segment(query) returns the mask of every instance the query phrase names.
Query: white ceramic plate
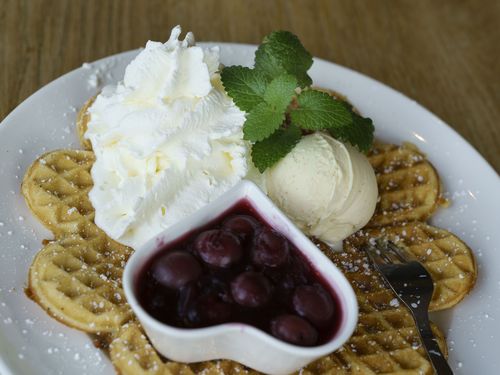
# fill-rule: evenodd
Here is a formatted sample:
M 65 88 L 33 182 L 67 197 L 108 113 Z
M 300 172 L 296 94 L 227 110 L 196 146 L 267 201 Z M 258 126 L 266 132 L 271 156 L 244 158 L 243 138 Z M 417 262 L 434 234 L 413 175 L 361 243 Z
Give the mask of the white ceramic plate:
M 86 335 L 56 322 L 25 296 L 24 291 L 29 266 L 34 255 L 41 247 L 41 240 L 51 236 L 29 212 L 20 194 L 20 183 L 27 167 L 43 152 L 60 148 L 78 148 L 75 125 L 76 110 L 104 84 L 115 82 L 123 77 L 124 68 L 138 51 L 132 51 L 104 59 L 68 73 L 36 92 L 12 112 L 0 125 L 0 374 L 114 374 L 113 369 L 107 357 L 94 347 Z M 360 111 L 374 120 L 377 137 L 394 142 L 411 141 L 427 154 L 442 178 L 447 196 L 454 201 L 450 208 L 440 210 L 432 219 L 433 224 L 452 231 L 468 243 L 476 255 L 479 267 L 479 277 L 476 287 L 470 296 L 453 309 L 437 314 L 433 318 L 447 334 L 450 351 L 450 362 L 457 374 L 495 374 L 500 366 L 500 356 L 497 349 L 500 338 L 500 180 L 497 174 L 471 146 L 441 120 L 415 102 L 382 84 L 358 73 L 323 60 L 316 60 L 310 73 L 316 85 L 334 89 L 346 95 Z M 255 47 L 235 44 L 221 44 L 222 63 L 248 65 L 252 63 Z

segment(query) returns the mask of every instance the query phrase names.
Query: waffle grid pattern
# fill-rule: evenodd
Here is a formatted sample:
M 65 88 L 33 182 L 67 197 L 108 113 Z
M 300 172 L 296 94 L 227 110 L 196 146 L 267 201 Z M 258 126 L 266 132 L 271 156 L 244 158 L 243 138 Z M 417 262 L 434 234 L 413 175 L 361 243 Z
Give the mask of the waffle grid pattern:
M 422 154 L 410 145 L 397 146 L 391 145 L 376 145 L 369 156 L 369 160 L 375 170 L 379 192 L 379 198 L 374 215 L 368 224 L 369 227 L 376 227 L 411 221 L 423 221 L 430 217 L 437 207 L 440 200 L 440 192 L 439 179 L 435 170 Z
M 88 199 L 88 192 L 92 186 L 90 171 L 94 158 L 92 152 L 63 150 L 44 155 L 29 169 L 23 184 L 23 193 L 31 210 L 56 235 L 56 241 L 48 244 L 35 259 L 30 272 L 30 291 L 33 298 L 53 316 L 66 324 L 90 333 L 109 333 L 113 340 L 110 347 L 110 354 L 117 371 L 122 374 L 235 374 L 253 372 L 232 361 L 211 361 L 189 366 L 163 360 L 150 345 L 132 315 L 124 298 L 120 283 L 123 267 L 132 250 L 111 240 L 93 223 L 94 211 Z M 355 289 L 360 306 L 360 322 L 351 340 L 340 350 L 322 358 L 302 370 L 303 374 L 422 374 L 433 373 L 423 351 L 412 319 L 408 311 L 394 304 L 395 296 L 384 288 L 377 275 L 370 271 L 366 259 L 356 260 L 360 253 L 351 245 L 351 251 L 344 256 L 354 257 L 351 262 L 330 254 L 339 267 L 343 269 Z M 430 216 L 436 205 L 424 205 L 422 209 L 428 210 L 422 217 Z M 436 330 L 444 349 L 445 345 L 443 336 Z M 414 246 L 418 246 L 421 236 L 415 240 Z M 384 231 L 387 227 L 369 229 Z M 379 167 L 388 160 L 384 158 Z M 323 251 L 330 252 L 326 246 Z
M 357 296 L 359 305 L 359 320 L 358 325 L 353 335 L 346 345 L 339 351 L 328 357 L 335 357 L 333 368 L 326 368 L 325 364 L 331 363 L 324 358 L 311 365 L 312 373 L 316 373 L 320 370 L 325 373 L 342 374 L 432 374 L 433 370 L 424 351 L 410 312 L 398 301 L 392 291 L 387 288 L 382 279 L 373 269 L 364 252 L 347 243 L 342 253 L 333 253 L 324 245 L 319 245 L 322 249 L 343 272 L 350 282 Z M 434 327 L 437 334 L 442 348 L 446 353 L 446 346 L 441 333 Z
M 375 229 L 366 229 L 359 232 L 351 239 L 359 245 L 374 238 L 384 237 L 402 246 L 415 258 L 423 264 L 431 275 L 434 282 L 434 292 L 429 311 L 437 311 L 452 307 L 461 301 L 472 289 L 475 283 L 477 274 L 477 267 L 472 252 L 468 246 L 458 238 L 449 232 L 420 222 L 412 222 L 404 225 L 387 227 Z
M 29 290 L 31 297 L 44 307 L 55 318 L 68 325 L 90 333 L 117 331 L 132 315 L 121 288 L 121 278 L 124 266 L 131 253 L 131 249 L 112 241 L 93 222 L 94 210 L 88 198 L 88 192 L 92 186 L 90 171 L 94 159 L 93 152 L 64 150 L 45 154 L 30 167 L 23 182 L 22 191 L 31 210 L 47 228 L 53 232 L 56 238 L 37 254 L 30 269 L 29 282 Z
M 84 233 L 89 236 L 97 235 L 100 231 L 93 222 L 95 213 L 88 197 L 88 193 L 93 185 L 90 169 L 95 159 L 93 152 L 73 150 L 62 150 L 48 153 L 40 157 L 29 169 L 25 176 L 22 186 L 22 192 L 28 205 L 37 218 L 57 237 L 64 237 L 71 233 L 76 234 Z
M 119 330 L 122 324 L 132 318 L 132 313 L 127 303 L 121 287 L 121 279 L 123 268 L 129 254 L 111 246 L 99 238 L 88 241 L 77 235 L 73 235 L 50 243 L 38 253 L 30 270 L 29 287 L 32 297 L 51 313 L 55 318 L 68 325 L 89 333 L 115 332 Z

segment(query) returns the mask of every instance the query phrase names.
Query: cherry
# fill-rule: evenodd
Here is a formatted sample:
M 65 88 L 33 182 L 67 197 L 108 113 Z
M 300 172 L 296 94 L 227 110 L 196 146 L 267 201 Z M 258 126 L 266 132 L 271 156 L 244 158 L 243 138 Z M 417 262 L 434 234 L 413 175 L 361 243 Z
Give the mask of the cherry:
M 202 308 L 204 320 L 209 324 L 220 324 L 229 321 L 232 313 L 232 308 L 230 304 L 225 302 L 213 299 L 205 301 L 199 306 Z
M 154 312 L 154 314 L 159 314 L 167 308 L 168 308 L 168 299 L 166 295 L 162 294 L 154 294 L 150 300 L 148 306 L 150 310 Z
M 289 314 L 279 316 L 271 321 L 271 333 L 276 337 L 292 344 L 304 346 L 311 346 L 317 343 L 318 336 L 318 332 L 308 321 L 298 316 Z
M 187 285 L 180 289 L 179 294 L 178 300 L 177 311 L 178 315 L 182 318 L 186 317 L 190 309 L 194 304 L 199 294 L 199 289 L 196 284 L 192 283 L 187 284 Z
M 203 326 L 228 322 L 230 320 L 232 313 L 232 309 L 231 304 L 221 301 L 216 296 L 210 295 L 201 296 L 194 305 L 189 308 L 187 316 L 190 323 L 195 326 Z
M 225 230 L 213 229 L 215 230 L 208 230 L 203 232 L 196 237 L 194 244 L 195 249 L 203 260 L 206 263 L 216 267 L 227 268 L 238 262 L 243 257 L 243 250 L 239 238 L 234 234 Z
M 293 307 L 297 314 L 305 318 L 316 326 L 319 327 L 325 326 L 332 318 L 334 313 L 334 304 L 331 297 L 324 288 L 317 284 L 315 285 L 304 285 L 297 287 L 294 293 L 292 303 L 293 303 Z
M 169 325 L 181 328 L 197 328 L 232 322 L 248 324 L 264 331 L 285 342 L 296 345 L 311 346 L 322 344 L 333 332 L 334 320 L 338 318 L 334 296 L 312 266 L 291 241 L 259 219 L 246 205 L 238 206 L 222 218 L 217 219 L 165 246 L 148 262 L 148 266 L 139 275 L 138 297 L 142 306 L 156 319 Z
M 272 290 L 271 285 L 267 279 L 261 274 L 254 272 L 244 272 L 234 279 L 231 284 L 231 292 L 235 302 L 243 306 L 250 307 L 258 307 L 267 303 L 270 299 Z
M 151 271 L 153 279 L 158 283 L 163 286 L 174 289 L 180 289 L 188 283 L 197 280 L 200 276 L 202 272 L 201 264 L 190 254 L 184 251 L 173 251 L 167 253 L 159 258 L 154 264 Z
M 205 293 L 210 294 L 216 295 L 220 299 L 225 302 L 233 302 L 233 301 L 228 283 L 226 283 L 222 277 L 218 277 L 214 275 L 211 275 L 201 280 Z
M 252 260 L 255 264 L 261 266 L 276 267 L 286 264 L 289 254 L 289 242 L 283 235 L 269 228 L 263 228 L 255 234 L 252 250 Z
M 240 237 L 244 241 L 250 238 L 254 233 L 256 229 L 260 226 L 257 220 L 251 216 L 247 215 L 234 215 L 225 220 L 222 225 L 223 228 L 232 232 Z

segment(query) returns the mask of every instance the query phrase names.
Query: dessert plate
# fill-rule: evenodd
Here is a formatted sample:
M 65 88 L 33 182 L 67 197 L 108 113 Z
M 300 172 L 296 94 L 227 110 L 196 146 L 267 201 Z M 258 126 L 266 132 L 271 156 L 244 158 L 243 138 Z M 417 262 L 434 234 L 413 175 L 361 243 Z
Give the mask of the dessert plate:
M 125 67 L 139 51 L 130 51 L 87 64 L 61 77 L 39 90 L 19 105 L 0 125 L 0 374 L 63 373 L 96 374 L 114 374 L 113 368 L 107 357 L 93 345 L 88 336 L 58 323 L 24 295 L 28 271 L 32 258 L 42 246 L 40 241 L 51 236 L 30 213 L 20 193 L 20 184 L 27 167 L 42 153 L 60 148 L 79 148 L 75 128 L 76 111 L 87 99 L 97 93 L 103 85 L 115 82 L 123 76 Z M 316 59 L 310 72 L 315 85 L 333 89 L 345 95 L 363 114 L 374 119 L 377 137 L 389 142 L 412 142 L 425 152 L 442 177 L 445 195 L 453 201 L 449 208 L 438 211 L 431 221 L 433 225 L 450 230 L 466 242 L 473 250 L 478 262 L 479 274 L 476 287 L 466 299 L 453 309 L 434 314 L 433 318 L 447 335 L 451 365 L 456 374 L 495 373 L 500 366 L 497 345 L 500 334 L 500 235 L 498 225 L 500 178 L 488 163 L 462 138 L 441 120 L 415 102 L 392 89 L 366 76 L 329 62 Z M 255 46 L 219 43 L 221 50 L 221 61 L 227 65 L 252 65 Z M 213 44 L 199 43 L 205 47 Z

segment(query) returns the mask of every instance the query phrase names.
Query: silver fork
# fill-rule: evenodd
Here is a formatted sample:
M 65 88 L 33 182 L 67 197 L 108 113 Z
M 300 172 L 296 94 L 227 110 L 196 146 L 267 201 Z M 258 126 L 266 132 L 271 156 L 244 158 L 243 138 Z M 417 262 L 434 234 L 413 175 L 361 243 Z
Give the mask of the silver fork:
M 439 375 L 444 375 L 453 374 L 451 369 L 440 349 L 436 339 L 432 333 L 428 315 L 428 309 L 434 289 L 433 282 L 429 274 L 422 264 L 417 261 L 408 258 L 404 251 L 389 241 L 376 241 L 376 245 L 370 244 L 365 246 L 366 251 L 375 266 L 398 297 L 408 308 L 411 312 L 415 321 L 421 338 L 435 371 Z

